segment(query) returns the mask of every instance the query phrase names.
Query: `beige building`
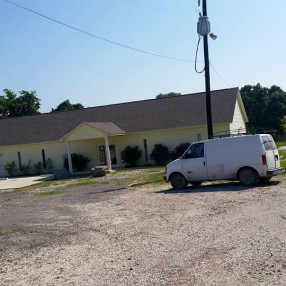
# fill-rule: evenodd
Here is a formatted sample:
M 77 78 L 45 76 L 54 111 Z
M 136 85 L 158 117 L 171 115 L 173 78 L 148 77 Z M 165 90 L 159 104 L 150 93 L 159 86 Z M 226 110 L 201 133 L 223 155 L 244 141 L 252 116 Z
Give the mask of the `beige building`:
M 192 142 L 207 139 L 205 93 L 196 93 L 170 98 L 147 100 L 89 108 L 78 110 L 12 118 L 0 120 L 0 176 L 8 176 L 4 167 L 14 161 L 18 169 L 29 162 L 33 165 L 41 161 L 45 167 L 48 157 L 52 160 L 54 169 L 62 169 L 64 157 L 68 157 L 69 167 L 69 172 L 73 172 L 71 160 L 71 153 L 81 153 L 90 159 L 89 167 L 100 165 L 107 165 L 109 169 L 114 168 L 125 167 L 120 158 L 120 152 L 128 145 L 139 146 L 143 154 L 138 164 L 142 166 L 155 163 L 149 158 L 155 144 L 165 144 L 171 151 L 180 143 Z M 232 133 L 245 133 L 245 124 L 248 120 L 238 88 L 226 89 L 211 92 L 214 136 L 221 136 Z

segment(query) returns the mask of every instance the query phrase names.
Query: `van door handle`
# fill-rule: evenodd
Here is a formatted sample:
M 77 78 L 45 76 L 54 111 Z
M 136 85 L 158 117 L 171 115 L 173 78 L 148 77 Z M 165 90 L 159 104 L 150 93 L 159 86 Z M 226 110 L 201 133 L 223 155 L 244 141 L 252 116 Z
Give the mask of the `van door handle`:
M 205 165 L 205 160 L 203 163 L 204 167 Z

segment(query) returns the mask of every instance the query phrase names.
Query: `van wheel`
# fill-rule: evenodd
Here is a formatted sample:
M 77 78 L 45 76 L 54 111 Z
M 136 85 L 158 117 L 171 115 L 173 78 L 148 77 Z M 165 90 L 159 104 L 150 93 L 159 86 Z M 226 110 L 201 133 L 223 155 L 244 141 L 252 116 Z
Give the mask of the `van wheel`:
M 171 184 L 174 189 L 182 189 L 186 188 L 188 183 L 187 182 L 185 178 L 182 174 L 178 173 L 176 173 L 171 176 L 170 181 Z
M 257 184 L 259 180 L 259 179 L 258 175 L 256 171 L 250 168 L 245 168 L 241 170 L 240 169 L 238 176 L 238 178 L 241 184 L 245 186 L 253 186 Z
M 195 187 L 197 187 L 201 185 L 202 184 L 201 180 L 200 182 L 191 182 L 191 184 Z

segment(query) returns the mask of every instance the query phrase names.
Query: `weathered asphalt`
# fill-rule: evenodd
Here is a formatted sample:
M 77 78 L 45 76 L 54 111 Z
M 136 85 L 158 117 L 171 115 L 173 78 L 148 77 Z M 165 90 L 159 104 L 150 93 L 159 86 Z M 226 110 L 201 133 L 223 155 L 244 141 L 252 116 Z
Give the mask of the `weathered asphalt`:
M 35 184 L 40 183 L 45 181 L 50 180 L 54 177 L 53 176 L 52 174 L 44 174 L 46 175 L 34 176 L 25 177 L 11 178 L 1 178 L 0 181 L 0 190 L 11 189 L 19 188 L 24 187 Z

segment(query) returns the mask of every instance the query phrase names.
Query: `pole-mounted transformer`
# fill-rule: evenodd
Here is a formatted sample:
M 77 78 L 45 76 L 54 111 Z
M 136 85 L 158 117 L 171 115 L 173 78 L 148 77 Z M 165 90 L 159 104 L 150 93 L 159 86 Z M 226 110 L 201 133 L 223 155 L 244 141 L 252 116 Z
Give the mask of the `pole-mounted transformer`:
M 210 19 L 206 16 L 202 16 L 200 13 L 200 16 L 198 20 L 197 27 L 197 33 L 201 36 L 205 36 L 209 34 L 210 32 L 210 21 L 207 19 Z

